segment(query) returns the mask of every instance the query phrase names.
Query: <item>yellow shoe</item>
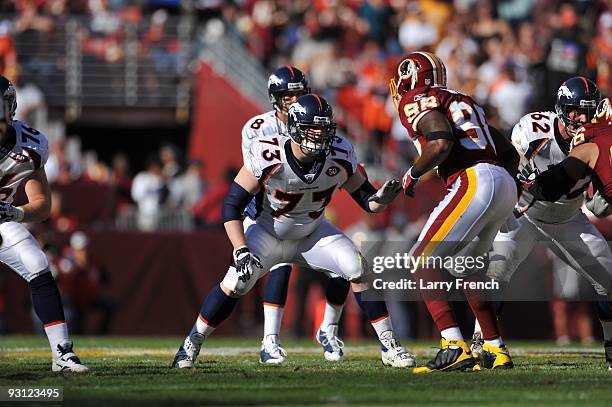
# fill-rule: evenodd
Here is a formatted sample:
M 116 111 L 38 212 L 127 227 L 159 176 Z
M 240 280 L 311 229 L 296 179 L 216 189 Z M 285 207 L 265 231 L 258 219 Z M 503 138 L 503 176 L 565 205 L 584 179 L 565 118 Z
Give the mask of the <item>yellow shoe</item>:
M 476 361 L 472 356 L 471 352 L 466 342 L 462 340 L 447 340 L 442 337 L 440 348 L 434 359 L 425 366 L 417 367 L 413 369 L 413 373 L 427 373 L 437 371 L 453 371 L 471 369 L 475 366 Z
M 479 358 L 479 364 L 482 368 L 491 369 L 510 369 L 514 367 L 513 362 L 508 350 L 504 344 L 499 347 L 491 345 L 485 343 L 482 347 L 482 352 Z

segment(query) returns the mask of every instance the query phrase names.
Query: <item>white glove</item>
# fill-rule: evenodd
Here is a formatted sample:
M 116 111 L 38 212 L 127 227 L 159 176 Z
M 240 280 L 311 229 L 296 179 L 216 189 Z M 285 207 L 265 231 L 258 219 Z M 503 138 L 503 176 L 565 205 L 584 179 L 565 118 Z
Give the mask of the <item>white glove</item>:
M 590 212 L 597 217 L 603 218 L 611 214 L 610 205 L 601 195 L 597 190 L 591 199 L 589 199 L 588 195 L 585 191 L 585 205 Z
M 21 222 L 24 217 L 24 210 L 6 202 L 0 202 L 0 223 L 9 222 L 11 221 L 16 222 Z
M 380 205 L 387 205 L 391 203 L 397 196 L 402 190 L 400 183 L 400 181 L 396 179 L 391 179 L 393 180 L 386 181 L 380 189 L 378 189 L 376 193 L 372 195 L 368 198 L 368 202 L 374 202 Z
M 263 266 L 259 258 L 250 252 L 247 246 L 242 246 L 234 250 L 233 254 L 236 267 L 236 269 L 239 275 L 239 279 L 243 282 L 245 282 L 250 279 L 254 272 L 253 268 L 256 267 L 262 269 Z
M 420 178 L 412 176 L 412 169 L 415 167 L 410 167 L 403 176 L 402 181 L 402 187 L 404 194 L 412 198 L 416 195 L 414 190 L 415 186 L 419 179 Z

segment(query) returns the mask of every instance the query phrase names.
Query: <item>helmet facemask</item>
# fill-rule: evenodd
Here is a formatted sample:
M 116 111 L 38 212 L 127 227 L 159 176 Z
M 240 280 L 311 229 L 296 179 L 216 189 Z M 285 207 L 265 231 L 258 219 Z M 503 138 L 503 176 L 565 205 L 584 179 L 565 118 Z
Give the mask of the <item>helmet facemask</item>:
M 564 125 L 567 134 L 573 137 L 576 135 L 579 128 L 593 119 L 597 106 L 597 102 L 592 100 L 580 100 L 580 106 L 565 104 L 556 106 L 556 111 L 557 115 Z M 584 116 L 584 119 L 579 118 Z
M 389 81 L 389 86 L 390 94 L 395 105 L 396 109 L 398 109 L 403 93 L 413 89 L 416 85 L 418 76 L 418 70 L 414 61 L 410 59 L 405 59 L 399 64 L 396 78 L 391 78 Z
M 296 122 L 290 129 L 290 134 L 292 141 L 298 145 L 303 153 L 310 157 L 317 157 L 329 155 L 336 130 L 336 124 L 328 117 L 314 116 L 314 123 L 304 123 Z

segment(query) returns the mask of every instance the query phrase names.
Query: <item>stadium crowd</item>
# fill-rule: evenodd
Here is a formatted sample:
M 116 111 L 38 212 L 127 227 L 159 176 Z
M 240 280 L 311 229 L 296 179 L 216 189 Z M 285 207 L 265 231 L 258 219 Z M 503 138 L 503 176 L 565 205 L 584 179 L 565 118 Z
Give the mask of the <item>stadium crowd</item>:
M 82 34 L 82 50 L 110 68 L 124 57 L 122 22 L 146 20 L 149 28 L 139 34 L 140 46 L 154 63 L 157 74 L 173 70 L 177 43 L 163 35 L 168 15 L 194 11 L 200 28 L 205 35 L 220 35 L 231 30 L 240 36 L 251 54 L 269 71 L 283 64 L 293 64 L 308 74 L 311 87 L 342 109 L 337 118 L 342 129 L 366 144 L 365 163 L 395 169 L 413 160 L 415 152 L 398 120 L 388 94 L 388 80 L 400 55 L 416 50 L 432 50 L 446 63 L 450 87 L 474 96 L 484 106 L 490 123 L 507 132 L 527 111 L 552 109 L 558 86 L 564 80 L 579 73 L 595 79 L 604 95 L 612 89 L 612 0 L 575 1 L 535 0 L 326 0 L 306 1 L 266 0 L 196 1 L 190 2 L 143 0 L 135 3 L 122 0 L 19 0 L 0 2 L 0 13 L 15 16 L 0 20 L 0 73 L 14 80 L 18 86 L 24 76 L 32 92 L 18 91 L 18 104 L 32 108 L 23 114 L 33 115 L 44 106 L 44 86 L 52 72 L 62 68 L 58 61 L 48 59 L 44 43 L 39 43 L 38 52 L 21 61 L 18 48 L 29 39 L 60 34 L 68 14 L 86 15 L 90 24 Z M 81 151 L 79 140 L 69 137 L 53 142 L 46 170 L 54 192 L 54 210 L 46 228 L 72 234 L 92 225 L 61 207 L 70 197 L 70 185 L 78 184 L 96 185 L 112 198 L 112 208 L 106 208 L 107 225 L 132 225 L 146 231 L 156 230 L 162 222 L 191 227 L 220 224 L 220 209 L 228 183 L 211 184 L 201 176 L 204 162 L 188 161 L 170 139 L 151 154 L 144 169 L 132 168 L 128 155 L 118 151 L 109 164 L 99 159 L 93 151 Z M 367 217 L 348 233 L 357 239 L 379 233 L 389 239 L 414 239 L 431 207 L 399 204 L 389 216 L 376 219 Z M 419 184 L 426 191 L 419 196 L 441 196 L 442 186 L 435 178 Z M 393 151 L 395 159 L 380 159 L 385 151 Z M 232 180 L 235 169 L 227 168 L 226 180 Z M 182 214 L 179 222 L 167 214 Z M 75 250 L 68 247 L 58 252 Z

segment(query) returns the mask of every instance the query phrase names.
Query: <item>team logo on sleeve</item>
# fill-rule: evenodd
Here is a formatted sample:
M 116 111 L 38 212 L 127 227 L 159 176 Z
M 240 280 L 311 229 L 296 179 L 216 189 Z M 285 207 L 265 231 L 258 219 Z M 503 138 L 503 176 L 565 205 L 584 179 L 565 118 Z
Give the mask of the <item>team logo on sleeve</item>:
M 339 168 L 335 166 L 330 166 L 326 171 L 326 175 L 332 177 L 336 175 L 340 172 L 340 170 Z

